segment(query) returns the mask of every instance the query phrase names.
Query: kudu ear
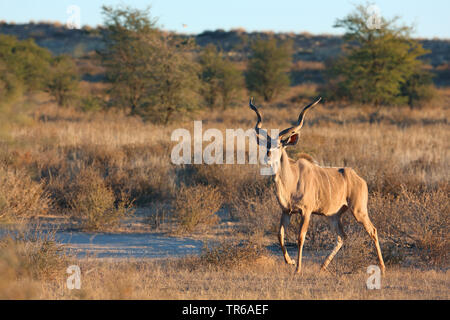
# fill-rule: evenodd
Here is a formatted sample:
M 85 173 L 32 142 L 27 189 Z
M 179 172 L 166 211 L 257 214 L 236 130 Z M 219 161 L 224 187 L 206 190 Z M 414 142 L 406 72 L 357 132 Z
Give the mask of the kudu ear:
M 296 145 L 299 139 L 299 133 L 293 133 L 287 138 L 283 140 L 281 140 L 282 145 L 285 146 L 291 146 Z
M 288 128 L 282 131 L 279 136 L 279 140 L 283 146 L 287 146 L 296 145 L 299 139 L 299 134 L 304 122 L 304 116 L 308 109 L 316 105 L 321 99 L 321 97 L 317 97 L 315 101 L 304 107 L 299 116 L 296 126 Z

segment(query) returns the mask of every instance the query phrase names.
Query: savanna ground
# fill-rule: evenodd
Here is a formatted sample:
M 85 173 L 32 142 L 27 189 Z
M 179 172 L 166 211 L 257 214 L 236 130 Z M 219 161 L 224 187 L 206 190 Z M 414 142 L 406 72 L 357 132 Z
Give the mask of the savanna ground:
M 257 165 L 173 165 L 170 160 L 171 149 L 177 143 L 170 140 L 173 129 L 185 128 L 193 132 L 193 120 L 203 120 L 203 132 L 208 128 L 246 130 L 255 126 L 255 116 L 243 96 L 241 107 L 225 110 L 199 111 L 192 116 L 178 115 L 176 121 L 165 126 L 147 123 L 117 111 L 83 112 L 68 108 L 58 108 L 43 94 L 23 98 L 23 102 L 3 106 L 0 133 L 0 217 L 3 229 L 22 230 L 17 238 L 4 237 L 0 244 L 0 298 L 75 299 L 448 299 L 450 290 L 448 254 L 449 249 L 449 190 L 450 131 L 448 124 L 450 92 L 440 88 L 440 98 L 420 109 L 377 107 L 324 102 L 309 113 L 298 145 L 289 151 L 292 157 L 305 152 L 325 166 L 346 166 L 354 168 L 367 182 L 369 187 L 369 216 L 378 230 L 387 271 L 380 290 L 366 290 L 366 267 L 376 263 L 375 250 L 368 236 L 349 214 L 343 221 L 349 238 L 330 266 L 328 273 L 318 273 L 320 264 L 334 245 L 335 238 L 322 218 L 314 216 L 305 242 L 303 276 L 296 276 L 292 267 L 286 266 L 278 252 L 276 235 L 280 213 L 270 177 L 260 175 Z M 53 227 L 87 231 L 128 232 L 152 232 L 186 236 L 209 241 L 201 256 L 154 260 L 102 260 L 91 257 L 80 259 L 63 253 L 64 247 L 55 242 L 51 235 L 41 232 L 49 223 Z M 316 93 L 313 85 L 292 88 L 275 102 L 263 105 L 264 127 L 283 129 L 295 121 L 302 106 Z M 66 267 L 72 264 L 80 265 L 82 272 L 82 289 L 70 291 L 66 287 Z M 298 222 L 295 218 L 288 232 L 288 243 L 295 245 Z

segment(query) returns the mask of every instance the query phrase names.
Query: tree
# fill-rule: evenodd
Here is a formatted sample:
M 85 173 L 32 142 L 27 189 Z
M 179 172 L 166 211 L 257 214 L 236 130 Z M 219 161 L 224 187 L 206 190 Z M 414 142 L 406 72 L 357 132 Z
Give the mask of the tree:
M 328 74 L 327 94 L 328 98 L 343 99 L 364 103 L 372 103 L 376 105 L 409 103 L 412 107 L 416 100 L 420 100 L 426 96 L 426 87 L 430 87 L 431 79 L 429 73 L 424 70 L 425 63 L 417 58 L 429 53 L 419 43 L 409 38 L 413 27 L 396 25 L 397 18 L 388 20 L 380 16 L 379 24 L 375 27 L 367 22 L 372 18 L 365 6 L 359 5 L 355 12 L 342 19 L 337 20 L 335 27 L 345 28 L 346 32 L 344 38 L 346 42 L 344 49 L 344 55 L 331 63 Z
M 292 63 L 292 44 L 289 40 L 278 44 L 276 39 L 272 38 L 267 40 L 256 40 L 251 46 L 251 54 L 248 65 L 246 80 L 248 89 L 264 97 L 264 101 L 270 101 L 284 89 L 290 85 L 290 79 L 288 73 Z
M 12 87 L 12 83 L 15 83 L 14 87 L 18 87 L 18 82 L 21 83 L 26 91 L 33 91 L 43 89 L 45 85 L 45 79 L 48 73 L 51 54 L 47 49 L 40 47 L 31 39 L 21 41 L 12 36 L 6 35 L 0 35 L 0 63 L 9 75 L 4 77 L 4 83 L 9 83 L 8 86 Z
M 215 106 L 219 97 L 223 109 L 230 105 L 236 95 L 242 88 L 244 84 L 244 79 L 242 73 L 232 62 L 227 59 L 223 58 L 222 53 L 218 51 L 214 45 L 210 44 L 205 47 L 200 55 L 199 60 L 201 67 L 201 75 L 200 77 L 203 82 L 201 93 L 207 105 L 211 108 Z
M 103 66 L 106 68 L 106 76 L 111 86 L 109 91 L 114 104 L 126 107 L 130 107 L 133 114 L 141 104 L 147 88 L 143 85 L 150 76 L 150 71 L 147 67 L 146 54 L 150 49 L 147 43 L 141 40 L 147 35 L 155 33 L 155 22 L 148 17 L 147 12 L 143 12 L 127 8 L 123 8 L 114 9 L 111 7 L 102 6 L 103 13 L 108 31 L 104 38 L 105 46 L 105 51 L 99 51 Z
M 162 123 L 167 124 L 171 118 L 175 113 L 192 111 L 198 107 L 199 101 L 198 93 L 200 85 L 199 72 L 199 65 L 193 60 L 193 44 L 176 39 L 169 36 L 164 35 L 155 41 L 153 47 L 157 51 L 153 61 L 152 85 L 149 92 L 149 105 L 143 108 L 141 115 Z
M 4 62 L 0 60 L 0 101 L 4 101 L 6 100 L 13 99 L 17 96 L 21 94 L 23 89 L 23 85 L 22 83 L 7 66 Z
M 193 48 L 191 43 L 177 39 L 158 30 L 155 26 L 155 22 L 149 15 L 149 10 L 138 10 L 127 7 L 114 9 L 104 6 L 105 24 L 108 30 L 105 40 L 105 50 L 99 53 L 106 70 L 108 80 L 111 86 L 109 90 L 111 101 L 114 105 L 130 108 L 132 114 L 137 114 L 147 119 L 167 123 L 175 112 L 185 110 L 192 110 L 197 104 L 197 97 L 196 92 L 199 84 L 198 73 L 198 66 L 191 57 Z
M 52 97 L 54 97 L 59 106 L 66 106 L 76 97 L 78 89 L 79 79 L 77 68 L 72 58 L 66 55 L 61 55 L 54 58 L 51 63 L 51 67 L 46 89 Z

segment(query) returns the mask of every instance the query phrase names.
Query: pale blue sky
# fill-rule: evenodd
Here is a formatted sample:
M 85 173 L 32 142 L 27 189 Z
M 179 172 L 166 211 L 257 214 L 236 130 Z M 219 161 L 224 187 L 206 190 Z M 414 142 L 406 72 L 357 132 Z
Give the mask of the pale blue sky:
M 307 31 L 314 34 L 326 33 L 333 34 L 339 34 L 343 31 L 332 27 L 336 19 L 344 16 L 353 10 L 354 4 L 365 3 L 367 1 L 349 0 L 226 0 L 221 1 L 209 0 L 136 0 L 132 1 L 114 0 L 0 0 L 0 20 L 13 21 L 17 23 L 24 23 L 30 20 L 39 21 L 59 21 L 64 23 L 68 20 L 67 6 L 72 5 L 78 5 L 81 10 L 81 24 L 94 26 L 102 23 L 101 6 L 123 4 L 138 8 L 152 7 L 152 16 L 159 18 L 159 25 L 168 30 L 189 33 L 200 33 L 205 30 L 229 29 L 241 27 L 248 31 L 302 32 Z M 450 38 L 450 0 L 376 0 L 369 2 L 376 4 L 380 9 L 382 15 L 388 18 L 398 15 L 402 16 L 402 21 L 416 26 L 415 37 L 429 37 Z

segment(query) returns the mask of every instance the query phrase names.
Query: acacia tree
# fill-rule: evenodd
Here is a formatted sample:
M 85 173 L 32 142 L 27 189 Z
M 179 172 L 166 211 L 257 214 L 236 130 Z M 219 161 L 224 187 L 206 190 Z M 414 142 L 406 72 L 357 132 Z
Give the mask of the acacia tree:
M 13 72 L 11 72 L 6 64 L 0 59 L 0 100 L 5 101 L 13 98 L 21 94 L 23 89 L 23 85 Z
M 200 77 L 203 83 L 201 90 L 201 93 L 208 107 L 212 108 L 216 105 L 219 97 L 223 109 L 230 105 L 237 94 L 243 87 L 244 83 L 244 79 L 241 71 L 230 61 L 222 56 L 222 53 L 217 50 L 216 46 L 209 44 L 204 48 L 199 57 L 199 62 L 201 66 L 201 73 Z
M 292 62 L 292 44 L 289 40 L 278 44 L 275 38 L 271 38 L 267 40 L 258 39 L 251 46 L 251 55 L 248 64 L 246 79 L 248 89 L 262 96 L 265 101 L 270 101 L 290 84 L 289 72 Z
M 20 40 L 12 36 L 6 35 L 0 35 L 0 67 L 2 70 L 2 76 L 0 76 L 3 88 L 2 91 L 7 92 L 13 91 L 21 87 L 26 91 L 32 91 L 44 89 L 45 81 L 41 81 L 47 77 L 49 69 L 49 64 L 51 60 L 51 53 L 46 49 L 38 46 L 32 39 Z
M 347 29 L 344 38 L 346 43 L 343 49 L 345 54 L 330 64 L 326 89 L 328 98 L 343 99 L 364 103 L 372 103 L 376 105 L 385 104 L 395 104 L 408 103 L 412 106 L 415 102 L 431 96 L 429 89 L 431 82 L 431 75 L 424 70 L 425 63 L 417 58 L 429 53 L 418 42 L 411 39 L 410 34 L 413 27 L 396 25 L 397 17 L 390 20 L 380 17 L 378 25 L 375 27 L 369 23 L 371 16 L 365 6 L 359 5 L 354 12 L 336 22 L 335 27 Z
M 56 101 L 59 106 L 66 106 L 75 99 L 78 91 L 79 77 L 77 68 L 72 58 L 66 55 L 61 55 L 56 57 L 52 60 L 46 88 L 46 90 Z
M 242 90 L 245 85 L 245 81 L 242 73 L 232 62 L 228 60 L 224 60 L 223 63 L 220 75 L 219 88 L 219 92 L 221 97 L 222 105 L 223 110 L 232 103 L 234 99 L 238 96 L 238 92 Z
M 160 122 L 167 123 L 175 113 L 182 112 L 188 112 L 197 108 L 199 104 L 199 98 L 198 93 L 200 85 L 200 81 L 198 77 L 199 69 L 199 65 L 194 61 L 193 54 L 194 45 L 190 41 L 186 42 L 166 35 L 153 42 L 153 48 L 157 50 L 153 62 L 152 85 L 149 92 L 150 105 L 142 110 L 141 114 Z
M 76 66 L 71 57 L 64 55 L 58 56 L 53 58 L 51 54 L 47 49 L 40 47 L 31 39 L 21 41 L 12 36 L 0 35 L 0 98 L 5 99 L 20 95 L 23 91 L 27 92 L 31 92 L 39 90 L 44 90 L 50 93 L 56 100 L 59 105 L 66 105 L 74 97 L 78 87 L 79 78 Z
M 198 66 L 191 58 L 192 44 L 175 38 L 156 29 L 156 22 L 149 15 L 149 9 L 139 10 L 126 7 L 115 8 L 103 6 L 103 11 L 107 33 L 105 39 L 105 49 L 99 53 L 106 70 L 107 78 L 111 86 L 109 92 L 112 105 L 130 108 L 132 114 L 137 114 L 154 121 L 167 123 L 175 111 L 192 110 L 197 104 L 197 97 L 196 92 L 199 84 L 198 73 Z

